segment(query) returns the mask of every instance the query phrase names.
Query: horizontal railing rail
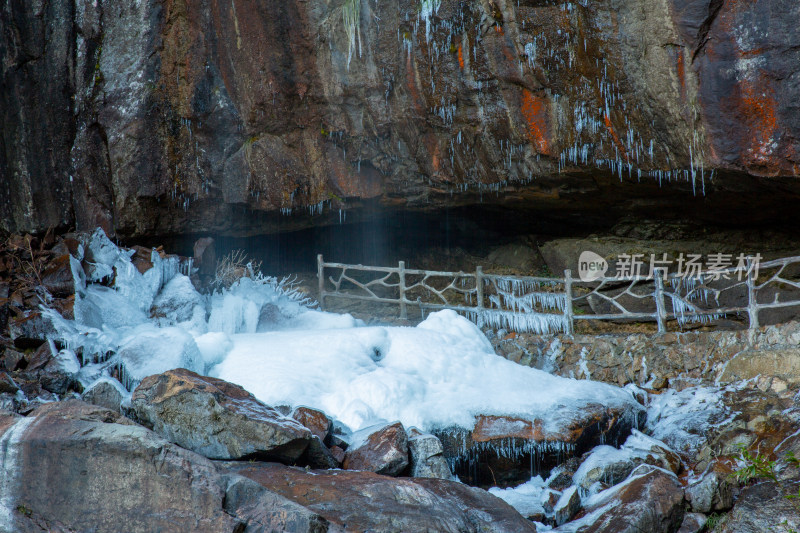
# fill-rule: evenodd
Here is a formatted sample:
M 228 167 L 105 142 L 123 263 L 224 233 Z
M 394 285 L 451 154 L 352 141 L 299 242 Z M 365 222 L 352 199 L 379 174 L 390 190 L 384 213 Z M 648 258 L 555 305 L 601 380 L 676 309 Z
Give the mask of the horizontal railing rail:
M 655 268 L 652 275 L 603 277 L 592 282 L 573 277 L 571 270 L 565 270 L 563 278 L 513 276 L 485 273 L 479 265 L 474 272 L 455 272 L 408 269 L 401 260 L 396 268 L 327 262 L 318 255 L 319 302 L 324 309 L 327 298 L 340 298 L 398 305 L 400 318 L 408 319 L 408 306 L 417 306 L 421 312 L 444 309 L 451 309 L 463 314 L 479 325 L 545 334 L 558 333 L 573 334 L 576 321 L 655 322 L 660 333 L 666 332 L 671 321 L 682 327 L 691 323 L 711 323 L 732 315 L 747 315 L 749 329 L 760 327 L 759 312 L 766 310 L 779 310 L 800 305 L 800 256 L 760 262 L 748 257 L 746 264 L 731 268 L 702 271 L 691 277 L 669 272 L 664 268 Z

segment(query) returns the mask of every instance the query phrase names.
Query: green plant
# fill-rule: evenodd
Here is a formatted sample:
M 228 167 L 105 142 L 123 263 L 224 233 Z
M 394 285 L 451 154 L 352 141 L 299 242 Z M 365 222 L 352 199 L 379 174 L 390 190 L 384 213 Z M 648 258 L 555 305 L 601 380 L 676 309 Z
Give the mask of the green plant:
M 726 515 L 722 513 L 713 513 L 707 517 L 706 523 L 704 527 L 704 531 L 712 532 L 714 529 L 721 524 Z
M 739 462 L 739 466 L 733 473 L 734 478 L 741 484 L 758 479 L 764 479 L 777 482 L 777 476 L 776 472 L 777 462 L 773 460 L 769 460 L 767 456 L 761 454 L 758 450 L 754 453 L 749 450 L 746 446 L 740 444 Z

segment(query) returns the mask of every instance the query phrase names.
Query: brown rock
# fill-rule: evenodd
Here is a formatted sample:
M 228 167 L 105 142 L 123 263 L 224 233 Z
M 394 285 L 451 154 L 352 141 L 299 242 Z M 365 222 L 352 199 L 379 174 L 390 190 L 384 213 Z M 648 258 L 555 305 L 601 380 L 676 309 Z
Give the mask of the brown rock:
M 298 423 L 259 401 L 241 387 L 215 378 L 201 376 L 185 369 L 177 369 L 145 378 L 136 389 L 132 397 L 131 406 L 137 417 L 146 425 L 168 440 L 212 459 L 239 459 L 256 457 L 292 463 L 303 455 L 312 437 L 310 432 Z
M 519 533 L 536 531 L 535 527 L 504 502 L 482 490 L 454 482 L 434 479 L 411 479 L 386 477 L 369 472 L 337 471 L 326 472 L 322 471 L 310 472 L 301 469 L 272 464 L 256 464 L 237 465 L 234 471 L 257 482 L 288 499 L 323 516 L 332 523 L 350 531 L 427 531 L 450 532 L 510 532 Z
M 650 533 L 671 533 L 677 530 L 682 523 L 684 514 L 684 494 L 680 483 L 675 476 L 657 468 L 646 465 L 642 465 L 636 469 L 626 481 L 614 488 L 608 489 L 605 497 L 595 501 L 592 507 L 586 509 L 588 516 L 599 510 L 599 516 L 580 529 L 582 533 L 639 533 L 643 531 Z
M 15 382 L 9 374 L 5 372 L 0 372 L 0 393 L 6 393 L 15 394 L 19 389 Z
M 198 272 L 201 277 L 209 277 L 214 275 L 217 267 L 217 260 L 215 248 L 215 242 L 213 238 L 207 237 L 198 239 L 194 244 L 193 251 L 194 267 L 198 268 Z
M 71 265 L 72 257 L 67 254 L 58 257 L 51 261 L 41 276 L 42 285 L 46 288 L 51 295 L 57 298 L 65 298 L 75 293 L 75 282 L 72 271 Z
M 56 334 L 51 321 L 38 312 L 29 312 L 21 317 L 9 320 L 9 336 L 13 340 L 16 347 L 24 349 L 37 348 L 43 344 L 49 335 L 52 336 Z
M 329 436 L 332 426 L 332 421 L 321 411 L 305 407 L 296 407 L 290 416 L 295 420 L 308 429 L 324 443 Z
M 347 451 L 343 466 L 346 470 L 357 470 L 368 471 L 393 476 L 399 475 L 405 470 L 409 463 L 408 452 L 408 437 L 400 421 L 390 425 L 379 428 L 370 433 L 359 443 L 354 443 Z
M 140 274 L 143 274 L 152 268 L 153 264 L 151 260 L 152 253 L 152 249 L 137 245 L 133 246 L 134 254 L 131 258 L 132 263 Z

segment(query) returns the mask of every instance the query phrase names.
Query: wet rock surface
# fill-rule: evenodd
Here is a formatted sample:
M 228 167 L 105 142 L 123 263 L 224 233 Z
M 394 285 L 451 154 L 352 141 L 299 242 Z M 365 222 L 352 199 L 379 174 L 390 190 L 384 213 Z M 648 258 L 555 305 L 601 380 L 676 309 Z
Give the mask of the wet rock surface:
M 132 235 L 289 228 L 336 220 L 339 210 L 376 197 L 388 205 L 475 204 L 486 190 L 507 190 L 506 206 L 535 204 L 538 211 L 583 210 L 598 218 L 632 211 L 651 212 L 653 204 L 678 212 L 719 218 L 708 205 L 735 213 L 735 205 L 754 217 L 774 216 L 775 194 L 787 205 L 798 197 L 797 96 L 797 4 L 781 1 L 688 3 L 555 4 L 445 0 L 424 15 L 416 1 L 362 2 L 353 27 L 343 24 L 345 1 L 295 0 L 266 5 L 237 2 L 229 8 L 207 0 L 189 5 L 146 4 L 130 10 L 113 4 L 80 3 L 74 6 L 16 3 L 3 13 L 2 60 L 5 65 L 0 102 L 4 152 L 0 162 L 0 225 L 9 230 L 103 226 L 108 232 Z M 305 216 L 324 207 L 333 209 L 317 221 Z M 288 220 L 277 217 L 282 208 L 304 215 Z M 48 146 L 50 157 L 38 157 L 41 146 Z M 660 183 L 682 182 L 666 192 Z

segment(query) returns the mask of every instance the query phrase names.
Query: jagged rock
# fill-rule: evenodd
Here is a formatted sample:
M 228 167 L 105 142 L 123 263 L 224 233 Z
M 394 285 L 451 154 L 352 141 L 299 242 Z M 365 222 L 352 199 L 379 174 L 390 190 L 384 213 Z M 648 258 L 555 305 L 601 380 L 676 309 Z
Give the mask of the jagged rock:
M 704 528 L 708 518 L 704 514 L 698 513 L 685 513 L 683 521 L 680 528 L 678 529 L 677 533 L 700 533 Z
M 13 379 L 8 373 L 4 372 L 0 372 L 0 393 L 16 394 L 19 388 Z
M 130 532 L 170 531 L 227 532 L 240 531 L 243 523 L 222 510 L 225 488 L 214 464 L 205 458 L 167 442 L 148 430 L 134 424 L 117 413 L 74 400 L 43 405 L 27 418 L 0 412 L 0 446 L 5 451 L 0 457 L 0 493 L 0 529 L 28 531 L 31 523 L 42 524 L 44 530 L 57 530 L 58 525 L 69 531 L 116 531 L 121 527 Z
M 319 441 L 326 442 L 332 429 L 332 421 L 321 411 L 314 409 L 300 406 L 294 409 L 290 416 L 295 420 L 305 427 L 310 430 L 312 434 L 319 438 Z
M 635 401 L 625 406 L 612 408 L 598 404 L 590 403 L 568 412 L 554 412 L 548 424 L 538 419 L 533 421 L 512 417 L 479 415 L 471 432 L 461 428 L 450 428 L 433 432 L 442 442 L 446 458 L 455 463 L 454 473 L 467 483 L 482 486 L 508 486 L 527 481 L 530 477 L 531 454 L 536 453 L 538 462 L 545 468 L 551 468 L 573 455 L 579 455 L 604 442 L 616 444 L 631 431 L 635 423 L 642 424 L 646 418 L 644 408 Z
M 52 260 L 42 274 L 41 279 L 42 284 L 51 295 L 57 298 L 65 298 L 75 293 L 75 283 L 71 266 L 72 257 L 67 254 Z
M 227 483 L 223 505 L 226 512 L 244 520 L 247 524 L 241 533 L 267 533 L 280 531 L 304 533 L 323 533 L 329 531 L 334 531 L 327 520 L 318 514 L 276 493 L 269 490 L 255 481 L 245 477 L 234 474 L 225 474 L 223 478 Z
M 443 455 L 443 448 L 441 443 L 438 438 L 430 434 L 413 434 L 408 440 L 408 446 L 410 462 L 410 474 L 412 477 L 425 478 L 452 479 L 453 477 L 446 460 Z
M 596 447 L 589 456 L 580 466 L 573 477 L 573 482 L 587 491 L 595 482 L 600 482 L 608 486 L 614 485 L 625 479 L 638 466 L 642 464 L 654 465 L 671 471 L 676 474 L 680 472 L 682 465 L 680 457 L 665 444 L 645 435 L 637 430 L 633 430 L 632 434 L 619 449 L 603 445 Z
M 796 482 L 786 481 L 779 484 L 772 482 L 762 482 L 743 489 L 738 498 L 734 507 L 720 525 L 715 529 L 713 533 L 758 533 L 772 531 L 781 526 L 787 531 L 800 529 L 800 511 L 795 501 L 785 496 L 798 494 L 798 488 Z
M 39 380 L 43 388 L 58 395 L 65 395 L 68 391 L 79 387 L 75 377 L 80 368 L 80 364 L 75 354 L 68 350 L 62 350 L 48 361 L 39 376 Z
M 406 431 L 400 421 L 396 423 L 378 428 L 369 428 L 353 435 L 355 440 L 347 451 L 343 465 L 346 470 L 362 470 L 392 476 L 400 475 L 409 464 L 408 453 L 408 439 Z
M 121 383 L 115 379 L 110 377 L 101 377 L 87 387 L 81 395 L 82 399 L 86 402 L 106 408 L 113 411 L 119 411 L 122 402 L 126 394 L 125 390 Z
M 342 465 L 343 459 L 339 460 L 335 454 L 329 449 L 323 443 L 316 435 L 313 435 L 306 450 L 299 462 L 312 468 L 323 469 L 329 469 L 338 468 Z
M 731 469 L 718 461 L 713 461 L 703 474 L 699 480 L 688 485 L 685 490 L 686 498 L 695 512 L 707 514 L 711 512 L 726 511 L 732 507 L 733 503 L 732 487 L 729 481 L 732 474 Z
M 8 347 L 7 346 L 2 358 L 2 364 L 5 369 L 9 371 L 14 371 L 19 369 L 26 364 L 25 357 L 23 353 Z
M 50 320 L 40 313 L 35 311 L 31 311 L 22 317 L 9 320 L 9 337 L 13 340 L 16 347 L 24 349 L 37 348 L 43 344 L 50 337 L 55 338 L 56 332 Z
M 579 528 L 582 533 L 639 533 L 645 531 L 649 533 L 672 533 L 680 527 L 684 514 L 684 494 L 681 484 L 673 474 L 662 469 L 648 465 L 641 465 L 634 470 L 627 480 L 585 501 L 586 516 L 564 526 L 569 532 Z
M 553 514 L 556 525 L 560 525 L 565 523 L 572 519 L 581 509 L 581 501 L 577 486 L 572 486 L 564 491 L 561 495 L 559 499 L 553 507 Z
M 344 450 L 338 446 L 333 446 L 329 449 L 331 454 L 340 464 L 344 462 L 344 457 L 345 459 L 346 454 L 345 450 Z
M 178 369 L 145 378 L 133 393 L 131 407 L 137 418 L 169 441 L 213 459 L 239 459 L 254 457 L 291 463 L 297 461 L 306 450 L 312 437 L 309 430 L 259 401 L 242 388 L 219 379 L 201 376 L 186 369 Z
M 26 356 L 27 363 L 25 367 L 26 371 L 31 372 L 45 368 L 54 357 L 56 354 L 53 350 L 54 346 L 49 343 L 45 342 L 34 352 L 30 356 Z
M 504 502 L 482 490 L 451 481 L 432 479 L 393 478 L 368 472 L 344 471 L 312 471 L 272 464 L 239 464 L 232 471 L 256 481 L 270 490 L 324 517 L 333 524 L 351 531 L 412 531 L 465 532 L 535 532 L 536 528 Z
M 217 266 L 217 261 L 214 238 L 205 237 L 197 240 L 193 246 L 193 261 L 194 265 L 198 270 L 198 274 L 203 278 L 207 279 L 214 276 Z

